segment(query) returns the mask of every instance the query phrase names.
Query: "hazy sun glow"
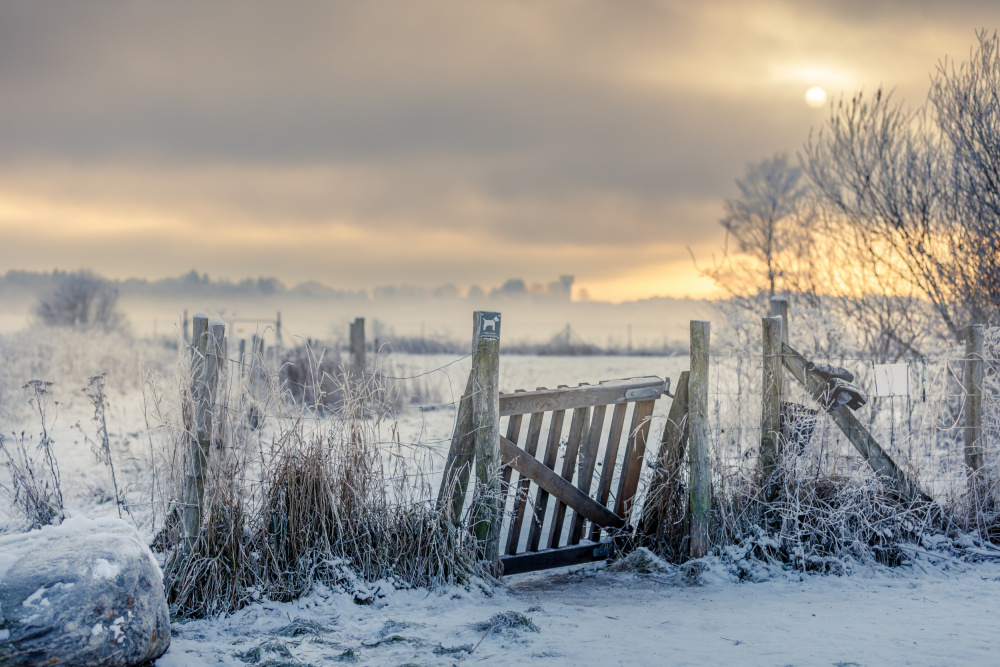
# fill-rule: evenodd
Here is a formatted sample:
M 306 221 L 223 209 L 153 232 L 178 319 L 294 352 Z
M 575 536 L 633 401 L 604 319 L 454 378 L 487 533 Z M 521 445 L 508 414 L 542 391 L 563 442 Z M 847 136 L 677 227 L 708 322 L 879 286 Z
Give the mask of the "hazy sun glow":
M 808 89 L 805 94 L 805 100 L 808 105 L 813 108 L 820 108 L 826 103 L 827 97 L 827 92 L 821 87 L 815 86 Z

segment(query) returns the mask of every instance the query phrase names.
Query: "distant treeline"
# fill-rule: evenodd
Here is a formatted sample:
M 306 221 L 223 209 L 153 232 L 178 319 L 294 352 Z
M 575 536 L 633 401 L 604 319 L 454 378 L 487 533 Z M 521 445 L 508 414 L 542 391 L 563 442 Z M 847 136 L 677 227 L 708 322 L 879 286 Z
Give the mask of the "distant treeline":
M 543 343 L 529 343 L 525 342 L 503 343 L 502 354 L 551 356 L 624 355 L 647 356 L 666 356 L 685 355 L 689 353 L 688 347 L 680 342 L 670 342 L 654 347 L 635 347 L 630 350 L 625 346 L 600 346 L 580 341 L 575 341 L 568 345 L 561 341 L 555 340 Z M 391 336 L 377 341 L 381 354 L 401 353 L 416 354 L 468 354 L 470 345 L 447 339 Z
M 237 281 L 210 277 L 207 273 L 200 274 L 193 270 L 184 275 L 156 280 L 133 278 L 122 280 L 108 280 L 118 291 L 120 295 L 243 297 L 285 295 L 292 297 L 345 300 L 437 299 L 452 300 L 463 299 L 478 300 L 488 297 L 492 299 L 551 299 L 567 301 L 571 299 L 574 277 L 565 275 L 547 284 L 537 283 L 530 284 L 519 278 L 509 279 L 501 285 L 487 291 L 475 284 L 464 291 L 452 284 L 431 288 L 408 285 L 390 286 L 379 286 L 370 291 L 363 289 L 337 289 L 315 281 L 306 281 L 290 287 L 275 277 L 247 278 Z M 0 294 L 22 294 L 38 295 L 55 289 L 72 272 L 55 269 L 51 272 L 39 272 L 12 270 L 0 276 Z

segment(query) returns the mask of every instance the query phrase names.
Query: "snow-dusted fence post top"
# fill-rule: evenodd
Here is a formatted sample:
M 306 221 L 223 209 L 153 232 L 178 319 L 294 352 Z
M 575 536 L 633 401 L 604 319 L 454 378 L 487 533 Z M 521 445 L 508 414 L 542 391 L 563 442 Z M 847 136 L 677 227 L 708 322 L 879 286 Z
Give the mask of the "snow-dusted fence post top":
M 473 437 L 476 462 L 476 476 L 477 480 L 474 530 L 482 557 L 493 564 L 496 571 L 500 557 L 499 542 L 503 508 L 500 488 L 499 361 L 501 314 L 497 312 L 475 311 L 473 315 L 472 368 L 471 372 L 472 406 L 474 433 Z
M 786 345 L 789 344 L 789 328 L 788 324 L 789 308 L 788 300 L 784 297 L 771 297 L 770 302 L 770 317 L 779 317 L 782 319 L 781 334 L 781 342 Z
M 185 480 L 183 522 L 183 529 L 186 546 L 189 550 L 200 533 L 204 487 L 213 432 L 213 418 L 221 365 L 224 361 L 225 349 L 225 325 L 221 320 L 214 318 L 209 322 L 204 316 L 196 315 L 194 319 L 194 331 L 200 335 L 194 339 L 194 350 L 192 388 L 192 400 L 194 405 L 192 431 L 190 439 L 188 469 Z
M 690 488 L 689 504 L 691 516 L 690 531 L 690 557 L 695 558 L 705 557 L 709 548 L 709 522 L 711 510 L 711 476 L 708 423 L 708 412 L 710 321 L 690 321 L 690 372 L 688 385 Z
M 983 463 L 986 445 L 982 432 L 982 413 L 984 370 L 984 325 L 975 324 L 968 327 L 966 339 L 966 357 L 964 366 L 965 414 L 964 437 L 964 458 L 970 477 L 970 485 L 976 487 L 984 480 Z

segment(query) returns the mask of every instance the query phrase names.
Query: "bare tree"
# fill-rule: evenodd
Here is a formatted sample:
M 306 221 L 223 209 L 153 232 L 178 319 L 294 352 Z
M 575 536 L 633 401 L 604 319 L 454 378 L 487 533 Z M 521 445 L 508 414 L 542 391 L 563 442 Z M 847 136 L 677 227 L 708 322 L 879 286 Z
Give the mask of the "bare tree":
M 81 271 L 66 275 L 52 293 L 38 301 L 35 307 L 34 312 L 44 324 L 51 326 L 97 326 L 110 330 L 122 327 L 125 318 L 118 307 L 118 291 L 110 282 L 88 271 Z
M 927 106 L 911 111 L 903 108 L 879 89 L 871 99 L 861 93 L 833 107 L 829 121 L 806 143 L 802 163 L 826 213 L 829 233 L 849 245 L 848 258 L 862 268 L 858 288 L 863 293 L 881 295 L 885 306 L 930 302 L 940 324 L 954 336 L 968 321 L 996 321 L 1000 315 L 1000 106 L 1000 59 L 997 36 L 980 32 L 969 61 L 957 67 L 942 60 L 933 79 Z M 908 323 L 897 316 L 894 334 L 900 347 L 912 349 L 926 323 Z
M 951 237 L 955 259 L 948 274 L 951 289 L 962 295 L 967 316 L 974 322 L 996 321 L 1000 310 L 1000 41 L 996 32 L 990 35 L 984 30 L 977 33 L 978 45 L 971 49 L 969 61 L 957 66 L 946 59 L 940 62 L 931 83 L 928 99 L 949 157 L 952 219 L 958 222 Z
M 769 298 L 775 296 L 777 279 L 786 275 L 785 261 L 789 252 L 801 257 L 804 243 L 808 243 L 809 237 L 807 230 L 809 217 L 803 215 L 803 203 L 806 192 L 802 182 L 802 173 L 799 168 L 789 165 L 787 155 L 777 154 L 772 157 L 748 165 L 743 178 L 735 180 L 741 194 L 738 198 L 725 200 L 726 216 L 719 222 L 737 243 L 738 250 L 763 265 Z
M 771 157 L 748 164 L 742 177 L 736 180 L 739 196 L 725 200 L 725 215 L 719 222 L 726 230 L 726 241 L 722 257 L 707 268 L 698 267 L 699 271 L 729 293 L 733 302 L 741 308 L 755 312 L 767 309 L 766 300 L 781 292 L 793 298 L 805 297 L 805 305 L 811 307 L 818 305 L 815 297 L 817 293 L 813 278 L 814 254 L 813 212 L 806 181 L 800 168 L 790 164 L 787 155 L 776 154 Z

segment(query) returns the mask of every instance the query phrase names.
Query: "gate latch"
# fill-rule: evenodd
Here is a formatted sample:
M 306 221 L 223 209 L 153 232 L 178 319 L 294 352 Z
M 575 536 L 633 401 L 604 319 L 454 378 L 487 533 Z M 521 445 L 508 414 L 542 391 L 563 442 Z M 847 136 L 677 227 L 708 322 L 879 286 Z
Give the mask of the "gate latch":
M 646 387 L 627 390 L 625 393 L 625 398 L 627 401 L 658 397 L 665 393 L 669 392 L 670 379 L 668 378 L 663 384 L 650 387 Z

